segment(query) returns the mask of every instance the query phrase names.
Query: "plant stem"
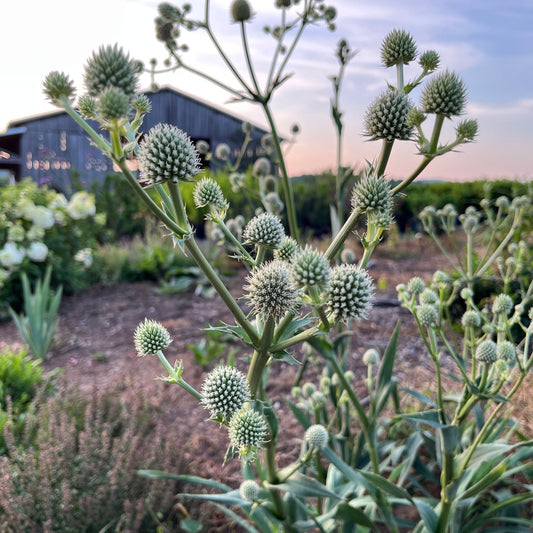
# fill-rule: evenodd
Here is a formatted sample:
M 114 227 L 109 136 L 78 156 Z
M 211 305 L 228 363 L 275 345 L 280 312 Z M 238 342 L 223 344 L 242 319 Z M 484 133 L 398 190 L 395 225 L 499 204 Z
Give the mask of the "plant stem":
M 376 168 L 376 174 L 379 176 L 383 176 L 391 154 L 394 142 L 394 140 L 390 141 L 383 139 L 382 145 L 378 161 Z
M 250 389 L 251 397 L 254 398 L 256 394 L 263 377 L 263 371 L 269 359 L 269 351 L 271 351 L 271 344 L 275 328 L 275 317 L 269 316 L 265 322 L 259 346 L 257 350 L 255 350 L 249 368 L 247 378 Z
M 332 241 L 324 254 L 327 259 L 331 261 L 337 254 L 353 229 L 356 225 L 361 215 L 361 214 L 354 209 L 346 221 Z

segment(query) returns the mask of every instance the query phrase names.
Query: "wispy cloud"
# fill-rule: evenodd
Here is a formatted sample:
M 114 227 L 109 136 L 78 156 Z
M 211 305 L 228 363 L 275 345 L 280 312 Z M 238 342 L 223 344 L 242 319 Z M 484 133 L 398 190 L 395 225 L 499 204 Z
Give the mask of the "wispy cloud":
M 520 116 L 533 114 L 533 98 L 527 98 L 518 100 L 508 105 L 500 106 L 495 106 L 497 105 L 490 106 L 473 102 L 467 105 L 468 113 L 478 117 L 503 116 Z

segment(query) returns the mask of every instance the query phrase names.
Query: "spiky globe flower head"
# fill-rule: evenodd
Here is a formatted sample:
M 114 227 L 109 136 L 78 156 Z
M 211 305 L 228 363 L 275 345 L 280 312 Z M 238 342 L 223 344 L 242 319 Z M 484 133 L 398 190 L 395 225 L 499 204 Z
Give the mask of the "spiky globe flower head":
M 98 116 L 105 120 L 110 121 L 123 119 L 127 118 L 130 111 L 130 100 L 122 90 L 116 87 L 108 87 L 102 91 L 96 103 L 96 111 Z
M 422 68 L 427 72 L 432 72 L 438 69 L 440 63 L 440 59 L 439 55 L 436 51 L 432 50 L 428 50 L 421 54 L 419 58 L 419 63 Z
M 355 265 L 349 265 L 341 264 L 332 269 L 328 294 L 328 309 L 334 315 L 335 319 L 345 321 L 351 318 L 358 319 L 364 318 L 371 305 L 373 294 L 372 280 L 366 270 L 357 268 Z
M 415 127 L 419 127 L 426 119 L 426 115 L 416 107 L 411 107 L 406 117 L 406 121 L 409 126 Z
M 243 408 L 234 414 L 231 418 L 229 425 L 229 433 L 231 444 L 242 451 L 247 451 L 261 446 L 265 440 L 267 433 L 267 424 L 262 414 L 250 408 Z
M 315 286 L 321 290 L 325 290 L 329 284 L 330 272 L 329 260 L 321 253 L 308 245 L 296 253 L 292 260 L 292 268 L 293 275 L 296 285 L 300 288 Z
M 351 264 L 349 263 L 354 263 L 358 260 L 357 259 L 355 252 L 350 248 L 344 248 L 341 253 L 341 262 Z
M 421 104 L 422 110 L 426 113 L 431 113 L 440 114 L 448 117 L 462 114 L 466 104 L 466 88 L 463 81 L 454 72 L 447 71 L 436 75 L 428 81 L 423 90 L 421 100 Z
M 510 362 L 515 360 L 516 354 L 516 349 L 513 343 L 509 341 L 502 341 L 497 343 L 497 357 L 506 361 Z
M 278 217 L 270 213 L 264 213 L 251 219 L 245 228 L 243 237 L 245 243 L 263 246 L 269 248 L 276 249 L 280 246 L 282 241 L 285 236 L 285 232 L 282 223 Z
M 255 162 L 252 169 L 252 175 L 257 178 L 263 177 L 267 175 L 271 172 L 271 164 L 269 159 L 265 157 L 259 157 Z
M 231 7 L 231 14 L 233 22 L 239 23 L 248 21 L 252 15 L 250 4 L 247 0 L 233 0 Z
M 69 100 L 73 97 L 75 90 L 73 83 L 66 74 L 58 71 L 53 71 L 47 75 L 43 83 L 43 91 L 47 98 L 55 105 L 61 105 L 61 100 L 65 98 Z
M 407 290 L 412 293 L 417 294 L 422 294 L 425 288 L 425 284 L 423 280 L 419 277 L 417 276 L 413 276 L 409 281 L 407 285 Z
M 89 59 L 85 67 L 84 82 L 88 96 L 97 97 L 108 87 L 115 87 L 120 89 L 129 97 L 133 97 L 137 90 L 139 78 L 142 68 L 140 62 L 133 60 L 117 44 L 100 47 Z
M 405 30 L 393 29 L 384 39 L 381 46 L 381 58 L 382 62 L 385 67 L 390 67 L 400 63 L 407 64 L 415 59 L 417 54 L 417 49 L 416 44 L 411 34 Z
M 478 131 L 478 122 L 474 119 L 465 119 L 459 123 L 456 127 L 456 132 L 457 138 L 461 140 L 464 143 L 473 141 L 477 135 Z
M 180 18 L 181 13 L 179 9 L 171 4 L 166 2 L 158 4 L 158 11 L 160 16 L 164 19 L 168 21 L 174 21 Z
M 427 327 L 431 328 L 435 327 L 438 323 L 439 319 L 439 314 L 438 310 L 434 305 L 428 304 L 423 304 L 416 307 L 416 314 L 421 324 Z
M 499 209 L 505 210 L 509 209 L 510 205 L 510 202 L 508 197 L 504 196 L 501 196 L 496 199 L 495 204 Z
M 210 147 L 208 142 L 204 140 L 199 140 L 197 141 L 196 142 L 196 148 L 199 154 L 206 155 L 209 153 Z
M 359 213 L 367 213 L 372 212 L 375 214 L 391 214 L 393 201 L 391 192 L 390 183 L 383 178 L 372 172 L 363 177 L 354 187 L 352 195 L 351 202 L 353 209 Z
M 329 439 L 329 435 L 327 429 L 323 426 L 319 424 L 315 424 L 310 426 L 305 432 L 304 436 L 304 440 L 312 447 L 320 449 L 326 447 Z
M 166 124 L 158 124 L 150 130 L 145 139 L 141 142 L 138 157 L 141 175 L 145 180 L 151 183 L 160 183 L 166 181 L 176 182 L 180 181 L 189 181 L 200 172 L 198 153 L 186 133 L 174 126 Z
M 246 480 L 241 483 L 239 490 L 240 495 L 244 500 L 252 502 L 258 499 L 260 490 L 260 488 L 257 483 L 253 480 Z
M 243 121 L 241 124 L 241 129 L 245 134 L 250 133 L 253 129 L 253 127 L 251 123 L 247 121 Z
M 474 293 L 472 289 L 466 287 L 462 289 L 460 293 L 461 298 L 466 301 L 470 299 L 474 296 Z
M 224 143 L 221 143 L 216 146 L 215 151 L 215 157 L 222 160 L 227 160 L 231 153 L 231 149 L 228 144 Z
M 165 350 L 170 345 L 171 341 L 170 335 L 163 325 L 153 320 L 145 319 L 145 321 L 140 323 L 137 327 L 134 333 L 134 343 L 138 356 L 154 355 L 161 351 Z
M 97 103 L 95 99 L 91 97 L 85 96 L 81 96 L 78 100 L 78 108 L 79 112 L 84 118 L 89 119 L 95 119 L 97 111 Z
M 514 304 L 512 299 L 509 295 L 505 294 L 500 294 L 495 297 L 492 307 L 492 312 L 495 314 L 504 314 L 506 317 L 510 314 L 514 307 Z
M 269 211 L 273 213 L 278 215 L 282 212 L 284 208 L 284 204 L 280 197 L 278 193 L 274 191 L 265 194 L 265 203 Z
M 373 101 L 366 111 L 364 123 L 364 134 L 373 140 L 384 139 L 390 142 L 396 139 L 401 140 L 408 140 L 411 136 L 414 128 L 408 123 L 407 118 L 409 112 L 412 106 L 407 96 L 402 92 L 390 90 L 386 90 Z
M 286 312 L 295 312 L 298 306 L 300 294 L 293 280 L 291 272 L 288 266 L 285 262 L 279 260 L 275 260 L 270 262 L 264 263 L 251 274 L 247 279 L 249 285 L 244 288 L 248 291 L 248 299 L 256 315 L 262 316 L 266 318 L 272 317 L 279 320 Z
M 224 212 L 228 209 L 229 205 L 221 189 L 219 184 L 215 182 L 213 178 L 209 177 L 204 177 L 196 183 L 193 192 L 193 198 L 197 208 L 201 208 L 207 206 L 213 206 L 218 210 Z
M 219 366 L 212 370 L 205 379 L 202 386 L 202 403 L 205 408 L 209 410 L 213 418 L 219 416 L 225 420 L 229 420 L 233 414 L 242 408 L 244 403 L 248 401 L 250 396 L 248 384 L 246 378 L 243 373 L 233 367 L 227 366 Z
M 136 111 L 141 114 L 145 114 L 150 113 L 152 108 L 152 104 L 150 100 L 147 96 L 143 94 L 138 94 L 132 104 L 132 108 Z
M 419 296 L 419 300 L 420 304 L 428 304 L 433 305 L 437 303 L 438 301 L 438 295 L 432 290 L 428 288 L 426 288 Z
M 459 219 L 464 231 L 468 234 L 475 233 L 479 226 L 479 216 L 473 215 L 472 214 L 468 215 L 460 215 Z
M 373 348 L 366 350 L 362 357 L 362 360 L 364 364 L 368 366 L 372 365 L 376 365 L 379 364 L 380 358 L 379 352 L 376 349 Z
M 491 340 L 484 340 L 477 346 L 475 354 L 476 359 L 487 364 L 494 363 L 497 359 L 497 347 L 495 342 Z
M 467 310 L 463 315 L 461 319 L 461 323 L 464 328 L 478 328 L 481 324 L 481 318 L 477 312 L 473 310 Z

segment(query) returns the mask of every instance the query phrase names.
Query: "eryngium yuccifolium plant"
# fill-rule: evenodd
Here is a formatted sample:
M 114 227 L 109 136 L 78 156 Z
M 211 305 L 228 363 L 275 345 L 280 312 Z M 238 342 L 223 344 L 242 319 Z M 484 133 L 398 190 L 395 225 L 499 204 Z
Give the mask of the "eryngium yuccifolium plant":
M 411 34 L 405 30 L 393 29 L 384 39 L 381 46 L 381 58 L 382 62 L 385 67 L 391 67 L 400 63 L 407 64 L 415 59 L 417 55 L 417 49 L 416 44 Z
M 105 120 L 118 120 L 127 118 L 131 108 L 130 98 L 120 89 L 116 87 L 107 87 L 101 94 L 96 103 L 96 113 Z
M 362 357 L 362 360 L 365 365 L 375 365 L 379 364 L 380 358 L 380 356 L 377 350 L 373 348 L 369 348 L 371 349 L 366 350 Z
M 305 432 L 304 436 L 304 440 L 311 446 L 317 448 L 323 448 L 328 445 L 329 435 L 327 429 L 323 426 L 319 424 L 315 424 L 310 426 Z
M 315 286 L 321 290 L 325 290 L 329 286 L 330 271 L 329 260 L 321 253 L 308 245 L 303 249 L 296 253 L 292 260 L 292 271 L 295 282 L 299 288 Z
M 448 117 L 462 114 L 466 104 L 466 88 L 463 81 L 454 72 L 447 71 L 436 75 L 428 81 L 423 90 L 421 98 L 421 104 L 422 110 L 426 113 L 440 114 Z
M 426 288 L 419 296 L 419 300 L 420 304 L 430 304 L 432 305 L 437 304 L 438 300 L 439 299 L 437 294 L 432 290 L 428 288 Z
M 367 213 L 372 212 L 376 214 L 380 213 L 389 216 L 392 210 L 393 201 L 389 182 L 383 178 L 374 173 L 370 173 L 362 178 L 354 187 L 351 201 L 353 209 L 360 213 Z
M 211 205 L 219 210 L 224 211 L 228 210 L 229 205 L 225 197 L 219 184 L 209 177 L 204 177 L 194 186 L 193 196 L 196 207 L 199 208 Z
M 145 321 L 140 323 L 137 327 L 134 333 L 134 343 L 138 356 L 154 355 L 161 351 L 165 350 L 170 344 L 172 342 L 169 333 L 163 325 L 153 320 L 145 319 Z
M 189 181 L 200 172 L 198 154 L 188 135 L 176 127 L 168 124 L 158 124 L 150 130 L 147 137 L 140 143 L 138 159 L 142 178 L 150 183 L 160 183 L 166 181 L 176 182 L 180 181 Z
M 434 305 L 428 304 L 423 304 L 416 307 L 416 314 L 420 323 L 425 326 L 431 328 L 435 327 L 438 323 L 439 318 L 439 314 L 438 310 Z
M 394 140 L 407 140 L 411 138 L 413 131 L 413 126 L 408 123 L 407 118 L 412 105 L 405 93 L 398 91 L 386 90 L 371 103 L 366 112 L 364 123 L 364 134 L 373 140 L 384 139 L 390 142 Z
M 100 47 L 89 59 L 85 67 L 84 82 L 88 95 L 94 97 L 98 97 L 107 87 L 113 87 L 121 89 L 128 97 L 133 97 L 138 89 L 139 76 L 142 71 L 142 64 L 136 60 L 132 60 L 117 44 Z
M 259 447 L 264 443 L 267 433 L 267 425 L 263 416 L 258 412 L 249 408 L 243 408 L 234 414 L 231 419 L 229 425 L 229 435 L 231 444 L 242 451 L 245 451 Z
M 477 312 L 473 310 L 467 310 L 463 315 L 461 319 L 461 323 L 464 328 L 475 328 L 480 327 L 481 323 L 481 318 Z
M 472 142 L 477 135 L 478 131 L 478 124 L 476 120 L 472 119 L 465 119 L 459 123 L 456 127 L 456 134 L 458 138 L 462 140 L 462 142 Z
M 440 63 L 440 59 L 439 55 L 436 51 L 432 50 L 428 50 L 421 54 L 419 58 L 419 64 L 424 70 L 428 72 L 432 72 L 438 69 Z
M 247 0 L 233 0 L 231 7 L 231 14 L 233 22 L 245 22 L 249 20 L 252 16 L 250 4 Z
M 264 213 L 251 219 L 245 228 L 243 236 L 244 242 L 248 244 L 253 244 L 269 248 L 276 249 L 280 246 L 282 241 L 285 236 L 285 232 L 282 223 L 278 217 L 270 213 Z
M 260 488 L 257 483 L 253 480 L 246 480 L 241 483 L 239 490 L 240 495 L 244 500 L 253 502 L 258 499 Z
M 138 94 L 132 104 L 133 109 L 142 114 L 146 114 L 150 112 L 152 108 L 152 104 L 150 100 L 147 96 L 143 94 Z
M 57 105 L 62 97 L 66 97 L 67 99 L 71 99 L 75 93 L 75 89 L 73 83 L 65 73 L 54 71 L 47 75 L 43 83 L 43 91 L 45 95 L 52 103 Z
M 202 394 L 203 398 L 202 403 L 206 409 L 210 411 L 212 417 L 221 416 L 224 420 L 229 420 L 233 414 L 242 408 L 245 402 L 249 400 L 249 390 L 247 380 L 243 373 L 233 367 L 227 366 L 220 366 L 211 371 L 206 378 L 202 386 Z
M 476 359 L 487 364 L 493 363 L 498 359 L 497 352 L 497 347 L 495 342 L 491 340 L 484 340 L 477 346 L 475 354 Z
M 78 100 L 78 104 L 77 102 L 79 112 L 84 118 L 89 119 L 95 119 L 97 111 L 97 102 L 94 98 L 87 96 L 81 96 Z
M 328 294 L 328 309 L 334 315 L 335 319 L 345 321 L 351 318 L 356 319 L 360 319 L 364 318 L 371 305 L 373 294 L 373 288 L 372 281 L 366 270 L 360 269 L 353 265 L 347 265 L 343 264 L 337 266 L 332 269 Z
M 500 314 L 509 315 L 514 308 L 514 304 L 512 299 L 509 295 L 505 294 L 500 294 L 495 297 L 492 307 L 492 312 L 495 314 Z
M 497 343 L 497 357 L 506 361 L 511 362 L 515 360 L 516 354 L 516 349 L 513 343 L 509 341 L 502 341 Z
M 300 295 L 298 290 L 295 284 L 288 264 L 279 260 L 275 260 L 263 264 L 252 273 L 247 279 L 249 285 L 244 288 L 248 291 L 248 299 L 256 315 L 260 315 L 265 318 L 272 317 L 276 319 L 281 318 L 287 312 L 295 312 L 298 306 Z
M 424 291 L 425 287 L 425 283 L 424 282 L 420 277 L 416 276 L 413 276 L 408 282 L 407 286 L 407 290 L 415 294 L 420 294 Z
M 289 236 L 285 236 L 282 240 L 279 247 L 274 252 L 274 257 L 279 260 L 290 261 L 294 256 L 299 249 L 299 245 L 295 239 Z

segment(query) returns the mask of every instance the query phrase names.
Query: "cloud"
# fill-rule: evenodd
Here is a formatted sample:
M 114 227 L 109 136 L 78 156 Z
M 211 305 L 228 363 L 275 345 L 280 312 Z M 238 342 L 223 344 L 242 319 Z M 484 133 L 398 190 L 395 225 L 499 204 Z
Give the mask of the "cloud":
M 503 106 L 482 104 L 473 102 L 467 105 L 467 109 L 468 113 L 474 116 L 479 117 L 504 116 L 522 116 L 528 114 L 533 114 L 533 98 L 528 98 L 524 99 L 520 99 L 508 105 Z

